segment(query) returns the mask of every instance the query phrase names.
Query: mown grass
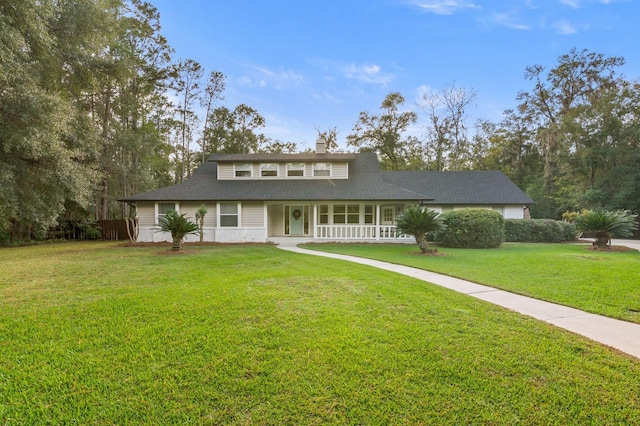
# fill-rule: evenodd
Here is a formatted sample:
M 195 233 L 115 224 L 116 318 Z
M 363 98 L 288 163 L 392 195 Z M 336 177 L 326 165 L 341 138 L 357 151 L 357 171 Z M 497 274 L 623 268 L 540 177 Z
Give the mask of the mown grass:
M 107 243 L 72 243 L 0 250 L 0 424 L 523 424 L 640 424 L 640 363 L 635 359 L 550 326 L 424 282 L 359 265 L 280 251 L 272 246 L 187 246 L 188 254 L 166 255 L 167 247 L 121 247 Z
M 577 308 L 586 311 L 632 322 L 640 323 L 640 252 L 634 250 L 605 252 L 592 250 L 590 246 L 579 244 L 513 244 L 505 243 L 500 248 L 483 250 L 438 248 L 440 256 L 420 256 L 416 245 L 392 244 L 308 244 L 306 248 L 352 255 L 411 266 L 468 280 L 520 294 Z

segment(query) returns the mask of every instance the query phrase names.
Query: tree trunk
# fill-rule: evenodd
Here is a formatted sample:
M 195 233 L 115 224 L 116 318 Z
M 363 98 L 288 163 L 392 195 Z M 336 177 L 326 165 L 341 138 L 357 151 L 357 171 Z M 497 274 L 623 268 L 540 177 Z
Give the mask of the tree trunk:
M 608 248 L 610 240 L 609 235 L 603 233 L 597 232 L 596 231 L 595 238 L 596 236 L 596 240 L 594 243 L 597 249 L 604 249 Z
M 172 246 L 172 251 L 180 251 L 181 249 L 182 239 L 175 237 L 173 237 Z
M 422 234 L 418 234 L 420 235 L 415 235 L 415 238 L 418 245 L 420 249 L 423 254 L 430 252 L 426 235 Z

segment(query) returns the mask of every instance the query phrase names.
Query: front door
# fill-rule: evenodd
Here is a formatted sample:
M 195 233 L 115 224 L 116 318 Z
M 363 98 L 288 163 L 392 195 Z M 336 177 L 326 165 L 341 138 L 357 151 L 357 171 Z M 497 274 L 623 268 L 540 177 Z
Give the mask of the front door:
M 381 221 L 381 225 L 394 225 L 395 223 L 395 207 L 392 207 L 386 206 L 382 208 Z
M 300 236 L 304 235 L 304 206 L 298 205 L 291 205 L 289 211 L 289 218 L 290 230 L 289 234 L 291 235 Z

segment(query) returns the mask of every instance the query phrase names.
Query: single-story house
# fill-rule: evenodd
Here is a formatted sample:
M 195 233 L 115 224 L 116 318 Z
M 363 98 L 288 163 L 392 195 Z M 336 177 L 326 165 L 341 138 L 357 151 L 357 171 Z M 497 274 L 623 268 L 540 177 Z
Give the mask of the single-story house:
M 376 153 L 328 153 L 320 140 L 314 153 L 278 154 L 214 154 L 183 183 L 128 197 L 120 200 L 136 206 L 139 222 L 139 242 L 171 241 L 169 233 L 158 232 L 157 218 L 170 209 L 183 213 L 194 222 L 197 209 L 204 204 L 208 211 L 204 220 L 204 240 L 212 242 L 265 242 L 286 237 L 302 237 L 320 241 L 335 240 L 396 240 L 408 237 L 396 233 L 395 218 L 406 206 L 423 205 L 439 212 L 471 207 L 480 207 L 498 211 L 506 218 L 522 219 L 533 201 L 502 173 L 497 171 L 429 171 L 385 172 L 380 170 Z M 199 236 L 187 236 L 186 241 L 197 241 Z

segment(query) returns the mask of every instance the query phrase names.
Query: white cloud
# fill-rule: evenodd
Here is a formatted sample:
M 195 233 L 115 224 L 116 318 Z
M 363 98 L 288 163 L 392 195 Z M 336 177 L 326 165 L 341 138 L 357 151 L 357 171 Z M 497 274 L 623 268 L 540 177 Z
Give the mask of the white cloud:
M 259 79 L 255 79 L 245 75 L 244 75 L 237 78 L 237 81 L 239 85 L 249 87 L 266 87 L 267 83 L 265 80 Z
M 245 75 L 238 77 L 237 82 L 242 86 L 263 88 L 268 86 L 280 90 L 284 90 L 293 87 L 299 86 L 304 82 L 304 78 L 302 75 L 291 70 L 284 70 L 274 71 L 268 68 L 259 66 L 254 66 L 249 68 L 253 71 L 250 75 Z
M 561 3 L 574 9 L 576 9 L 580 8 L 581 4 L 580 5 L 580 0 L 560 0 Z M 603 1 L 606 2 L 606 1 L 607 0 Z
M 575 25 L 565 20 L 560 20 L 555 22 L 553 26 L 558 34 L 564 35 L 568 35 L 575 34 L 578 30 Z
M 394 80 L 395 76 L 391 73 L 383 72 L 380 66 L 374 64 L 372 65 L 361 65 L 351 64 L 343 68 L 344 74 L 347 78 L 366 83 L 383 85 L 383 86 Z
M 493 13 L 493 21 L 498 24 L 510 28 L 520 30 L 530 30 L 531 26 L 527 24 L 519 22 L 519 19 L 514 16 L 507 13 Z
M 417 7 L 424 11 L 440 15 L 450 15 L 458 11 L 466 9 L 479 9 L 479 6 L 475 5 L 473 2 L 464 0 L 408 0 L 408 3 Z

